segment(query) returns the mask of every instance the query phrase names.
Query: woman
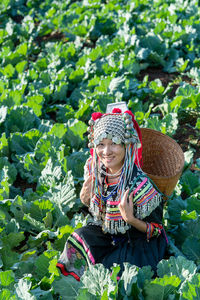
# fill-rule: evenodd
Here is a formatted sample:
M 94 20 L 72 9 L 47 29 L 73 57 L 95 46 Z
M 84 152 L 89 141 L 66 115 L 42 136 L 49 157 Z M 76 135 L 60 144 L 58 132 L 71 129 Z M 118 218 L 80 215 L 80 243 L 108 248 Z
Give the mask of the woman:
M 112 113 L 106 114 L 96 113 L 92 114 L 92 118 L 89 123 L 89 136 L 91 152 L 91 156 L 86 163 L 84 173 L 84 183 L 80 194 L 80 198 L 83 203 L 89 207 L 89 210 L 93 217 L 93 221 L 83 227 L 78 229 L 69 237 L 64 250 L 57 264 L 61 271 L 65 275 L 72 275 L 79 281 L 87 265 L 102 263 L 105 267 L 110 268 L 115 262 L 121 266 L 121 273 L 123 270 L 123 263 L 127 262 L 141 267 L 149 265 L 156 271 L 157 263 L 163 258 L 167 244 L 162 224 L 163 212 L 163 201 L 162 196 L 159 192 L 152 184 L 141 169 L 142 156 L 141 131 L 130 110 L 123 113 L 120 109 L 114 109 Z

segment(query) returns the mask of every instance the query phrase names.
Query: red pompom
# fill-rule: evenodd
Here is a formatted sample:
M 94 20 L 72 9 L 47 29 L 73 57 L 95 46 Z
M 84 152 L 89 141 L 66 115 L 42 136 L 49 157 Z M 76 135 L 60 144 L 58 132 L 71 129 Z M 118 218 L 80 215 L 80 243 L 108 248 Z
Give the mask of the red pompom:
M 94 121 L 100 118 L 101 118 L 101 117 L 103 114 L 99 112 L 94 112 L 96 113 L 92 113 L 92 120 L 94 120 Z
M 112 113 L 122 113 L 122 110 L 119 108 L 114 108 L 112 111 Z

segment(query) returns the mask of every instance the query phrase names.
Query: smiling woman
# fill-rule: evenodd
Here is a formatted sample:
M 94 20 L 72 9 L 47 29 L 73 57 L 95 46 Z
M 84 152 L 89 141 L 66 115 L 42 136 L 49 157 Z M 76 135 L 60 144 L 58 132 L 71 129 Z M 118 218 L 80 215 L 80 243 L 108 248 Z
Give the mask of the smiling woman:
M 157 263 L 163 258 L 167 242 L 162 224 L 163 213 L 163 199 L 161 194 L 157 191 L 141 168 L 142 160 L 142 148 L 141 131 L 130 110 L 123 112 L 119 109 L 115 109 L 110 113 L 105 114 L 97 113 L 92 114 L 92 118 L 89 123 L 89 144 L 91 156 L 86 163 L 84 176 L 85 180 L 80 195 L 81 201 L 88 207 L 93 219 L 85 226 L 74 231 L 65 244 L 65 248 L 57 264 L 64 275 L 73 275 L 78 281 L 83 274 L 86 267 L 92 264 L 101 263 L 108 268 L 112 267 L 113 263 L 119 264 L 122 273 L 125 261 L 140 267 L 150 265 L 155 272 Z
M 125 149 L 124 145 L 115 143 L 111 140 L 107 139 L 104 139 L 97 145 L 96 150 L 97 156 L 98 156 L 100 160 L 112 175 L 113 175 L 116 171 L 118 175 L 120 175 L 119 171 L 120 172 L 124 163 L 125 153 Z

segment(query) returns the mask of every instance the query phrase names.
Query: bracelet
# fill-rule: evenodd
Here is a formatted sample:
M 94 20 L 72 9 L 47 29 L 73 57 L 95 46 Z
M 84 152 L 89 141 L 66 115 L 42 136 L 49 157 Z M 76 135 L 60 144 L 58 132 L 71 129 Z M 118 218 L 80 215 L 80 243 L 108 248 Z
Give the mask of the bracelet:
M 162 228 L 163 230 L 163 226 L 160 224 L 154 223 L 150 223 L 146 222 L 147 227 L 146 230 L 147 237 L 147 241 L 149 241 L 150 238 L 154 236 L 159 236 L 161 233 Z
M 154 226 L 150 223 L 146 222 L 147 228 L 146 229 L 147 239 L 148 243 L 150 239 L 153 235 L 154 230 Z

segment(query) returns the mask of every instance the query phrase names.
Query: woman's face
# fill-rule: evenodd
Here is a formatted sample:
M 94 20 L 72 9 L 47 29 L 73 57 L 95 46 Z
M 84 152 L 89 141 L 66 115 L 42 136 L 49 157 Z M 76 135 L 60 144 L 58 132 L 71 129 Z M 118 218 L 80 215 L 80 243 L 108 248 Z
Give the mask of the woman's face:
M 115 144 L 112 140 L 108 139 L 103 139 L 96 147 L 97 156 L 98 156 L 100 160 L 110 172 L 110 173 L 114 173 L 120 169 L 124 163 L 125 153 L 125 149 L 124 145 L 120 144 Z

